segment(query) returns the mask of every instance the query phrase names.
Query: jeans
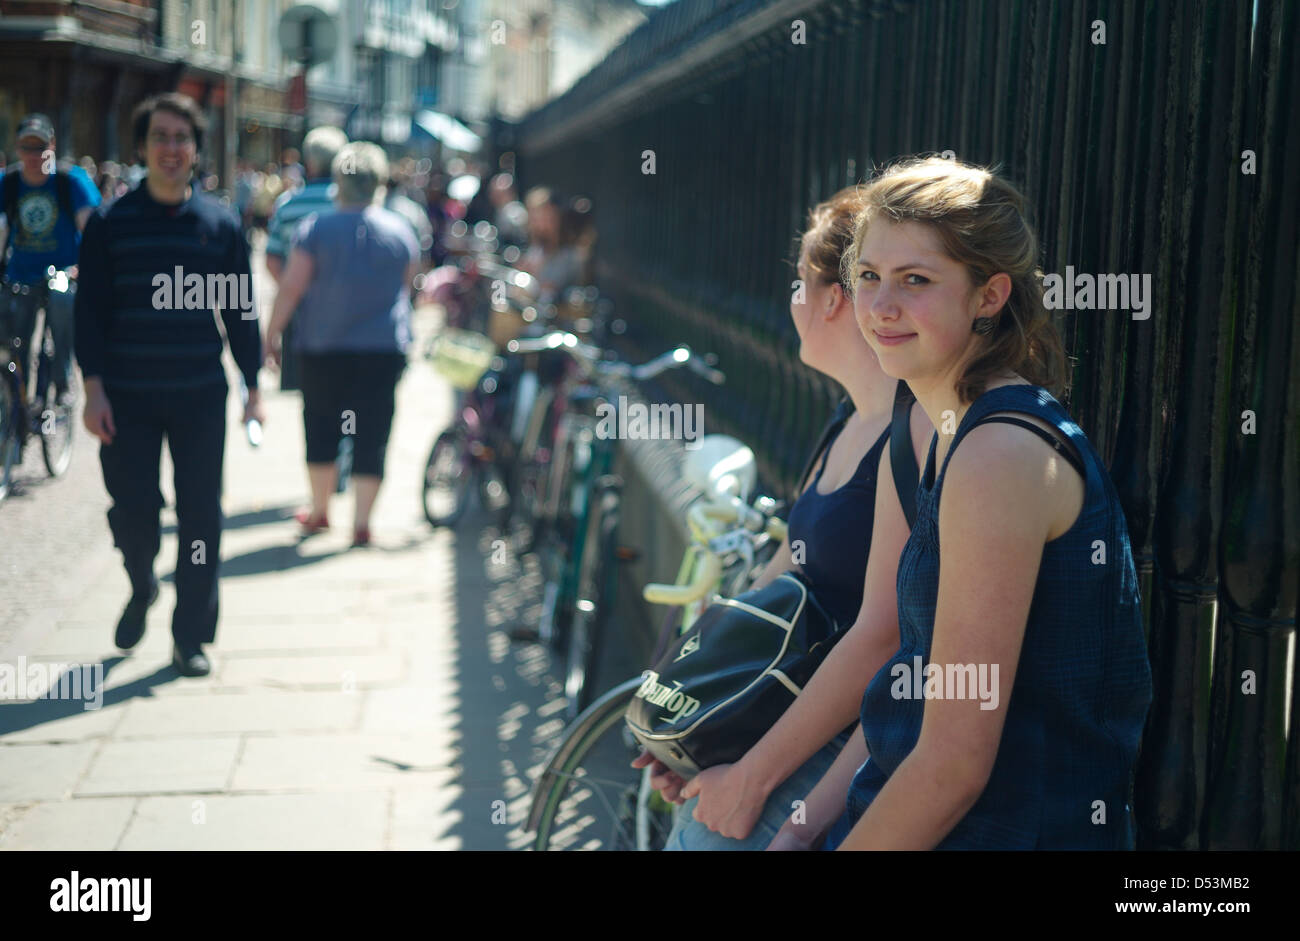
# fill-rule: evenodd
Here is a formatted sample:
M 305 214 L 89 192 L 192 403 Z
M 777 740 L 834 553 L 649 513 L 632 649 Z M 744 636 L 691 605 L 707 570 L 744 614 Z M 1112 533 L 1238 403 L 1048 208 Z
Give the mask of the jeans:
M 72 354 L 74 342 L 74 326 L 75 282 L 70 282 L 68 292 L 48 291 L 43 281 L 28 285 L 28 293 L 14 293 L 6 287 L 3 293 L 3 303 L 7 305 L 8 316 L 3 318 L 15 335 L 23 339 L 25 345 L 32 341 L 36 329 L 37 311 L 43 304 L 54 347 L 52 380 L 59 395 L 71 386 L 72 372 Z M 38 389 L 36 395 L 44 397 L 46 389 Z
M 829 769 L 847 741 L 848 733 L 842 733 L 810 758 L 770 795 L 759 819 L 746 839 L 738 840 L 725 837 L 694 820 L 693 814 L 699 798 L 693 798 L 680 806 L 671 832 L 665 846 L 665 851 L 763 851 L 792 814 L 794 801 L 804 799 Z

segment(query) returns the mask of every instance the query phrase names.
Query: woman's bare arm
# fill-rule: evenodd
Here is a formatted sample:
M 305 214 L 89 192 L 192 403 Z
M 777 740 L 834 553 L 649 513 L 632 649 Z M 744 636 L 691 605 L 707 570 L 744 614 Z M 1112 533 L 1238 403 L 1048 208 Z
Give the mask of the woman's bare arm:
M 898 647 L 897 608 L 895 586 L 898 560 L 909 531 L 892 479 L 887 445 L 879 466 L 872 540 L 864 581 L 863 604 L 856 621 L 824 661 L 794 703 L 737 764 L 711 767 L 694 778 L 683 791 L 684 799 L 701 794 L 695 817 L 724 836 L 742 839 L 749 835 L 770 793 L 857 717 L 866 684 Z
M 815 849 L 820 845 L 835 822 L 845 810 L 847 791 L 855 773 L 867 759 L 868 752 L 860 726 L 855 726 L 849 741 L 819 782 L 803 800 L 802 813 L 792 812 L 768 849 Z
M 927 699 L 918 744 L 889 779 L 840 848 L 845 849 L 929 849 L 940 843 L 978 800 L 994 767 L 1045 542 L 1059 508 L 1047 481 L 1051 460 L 1031 438 L 1004 425 L 983 426 L 971 432 L 949 465 L 941 501 L 939 522 L 942 559 L 930 665 L 971 664 L 987 669 L 991 698 Z

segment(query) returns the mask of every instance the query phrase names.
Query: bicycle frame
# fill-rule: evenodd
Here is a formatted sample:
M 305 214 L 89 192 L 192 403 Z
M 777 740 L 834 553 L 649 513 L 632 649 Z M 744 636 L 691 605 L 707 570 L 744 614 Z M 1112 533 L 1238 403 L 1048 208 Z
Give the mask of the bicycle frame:
M 688 525 L 692 535 L 673 585 L 648 584 L 642 592 L 648 601 L 682 607 L 684 615 L 675 635 L 682 636 L 689 631 L 709 601 L 727 581 L 727 572 L 718 551 L 731 554 L 727 547 L 743 538 L 766 544 L 786 538 L 784 521 L 755 511 L 734 497 L 722 502 L 703 501 L 694 505 L 688 513 Z M 622 721 L 624 710 L 643 681 L 641 675 L 627 679 L 598 698 L 570 724 L 536 784 L 525 829 L 538 834 L 537 841 L 544 845 L 550 834 L 540 830 L 543 820 L 552 821 L 565 792 L 558 785 L 572 775 L 592 744 Z M 651 808 L 661 813 L 669 807 L 650 785 L 650 768 L 642 771 L 636 797 L 636 847 L 649 848 Z M 730 587 L 738 587 L 752 568 L 754 557 L 737 551 L 745 567 L 734 575 Z M 728 525 L 740 523 L 740 528 L 728 530 Z M 754 531 L 761 520 L 761 532 Z

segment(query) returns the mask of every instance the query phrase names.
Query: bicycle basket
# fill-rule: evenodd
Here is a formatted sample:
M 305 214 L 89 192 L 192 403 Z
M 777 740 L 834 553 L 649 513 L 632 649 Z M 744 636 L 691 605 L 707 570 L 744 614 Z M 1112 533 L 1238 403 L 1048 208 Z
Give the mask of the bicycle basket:
M 491 339 L 479 333 L 455 328 L 449 328 L 442 331 L 435 340 L 432 355 L 433 367 L 457 388 L 463 390 L 472 390 L 490 367 L 497 350 Z

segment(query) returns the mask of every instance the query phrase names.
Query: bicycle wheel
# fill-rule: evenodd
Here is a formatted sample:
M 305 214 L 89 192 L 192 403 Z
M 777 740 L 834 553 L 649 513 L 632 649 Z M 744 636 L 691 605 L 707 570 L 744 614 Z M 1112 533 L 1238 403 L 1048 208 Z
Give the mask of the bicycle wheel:
M 494 517 L 499 528 L 504 532 L 508 524 L 510 500 L 506 479 L 494 462 L 485 462 L 478 467 L 478 493 L 480 506 Z
M 57 478 L 66 472 L 71 462 L 74 441 L 73 406 L 59 404 L 54 383 L 50 382 L 46 389 L 44 410 L 38 418 L 43 460 L 48 473 Z
M 474 469 L 465 434 L 461 429 L 448 429 L 440 434 L 435 441 L 426 464 L 422 493 L 422 505 L 426 519 L 433 527 L 454 526 L 466 511 Z
M 570 486 L 583 486 L 575 465 L 567 432 L 569 415 L 565 414 L 557 425 L 555 442 L 550 451 L 550 459 L 537 478 L 537 494 L 541 501 L 538 514 L 534 517 L 532 541 L 537 545 L 544 581 L 543 603 L 538 632 L 540 640 L 557 650 L 564 650 L 568 642 L 568 630 L 571 625 L 576 579 L 571 572 L 575 523 L 570 502 L 562 496 Z
M 673 808 L 648 787 L 648 775 L 629 764 L 641 752 L 622 717 L 642 679 L 634 676 L 600 697 L 570 725 L 535 786 L 527 830 L 535 831 L 534 850 L 661 850 L 672 827 Z
M 23 432 L 19 424 L 16 394 L 12 383 L 5 377 L 0 379 L 0 501 L 4 500 L 9 494 L 12 478 L 13 468 L 17 464 L 20 451 L 20 443 Z
M 612 604 L 617 545 L 616 541 L 621 497 L 621 481 L 607 474 L 595 483 L 579 575 L 579 589 L 570 625 L 567 658 L 566 693 L 568 718 L 572 720 L 587 706 L 594 683 L 595 666 Z

